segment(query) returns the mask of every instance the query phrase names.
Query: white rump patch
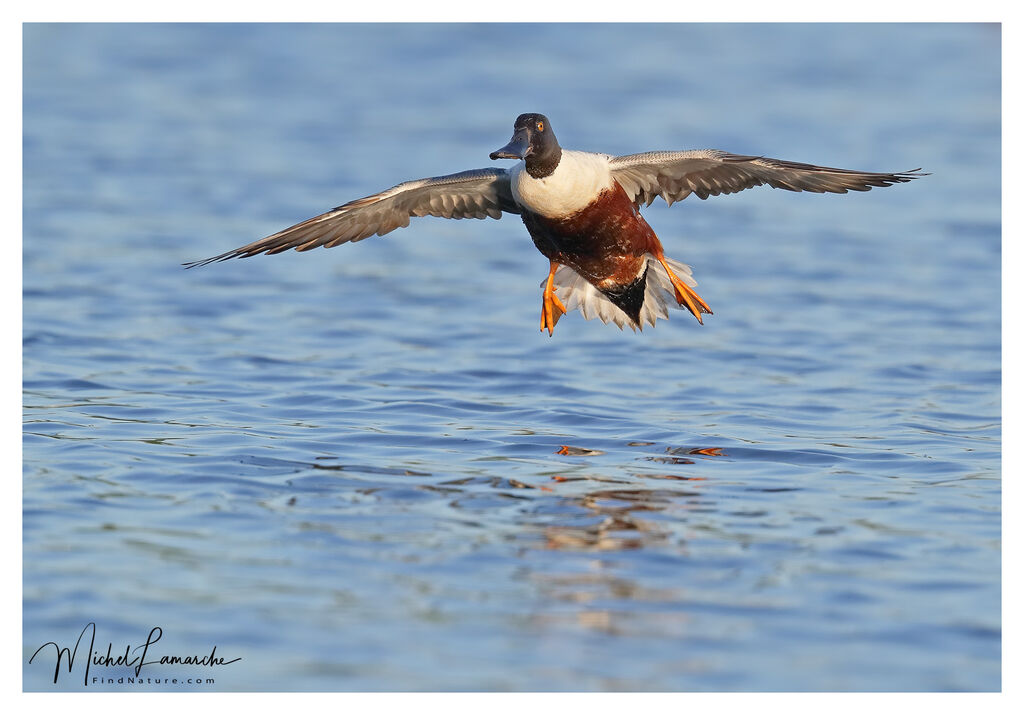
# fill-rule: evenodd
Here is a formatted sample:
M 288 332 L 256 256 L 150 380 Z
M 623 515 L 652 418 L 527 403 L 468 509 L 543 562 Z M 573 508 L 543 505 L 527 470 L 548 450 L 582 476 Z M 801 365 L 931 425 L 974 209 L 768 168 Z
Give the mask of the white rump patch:
M 674 289 L 666 271 L 657 259 L 647 253 L 646 259 L 647 275 L 644 301 L 640 316 L 640 325 L 636 326 L 624 312 L 588 281 L 569 266 L 561 265 L 555 273 L 554 282 L 556 294 L 570 312 L 578 307 L 586 321 L 598 317 L 605 325 L 612 321 L 621 329 L 628 326 L 635 331 L 638 326 L 642 330 L 644 323 L 654 326 L 657 318 L 668 320 L 668 306 L 686 310 L 676 302 Z M 667 262 L 675 274 L 690 287 L 695 287 L 698 283 L 693 279 L 691 267 L 666 257 Z M 541 284 L 542 290 L 546 283 L 545 279 Z

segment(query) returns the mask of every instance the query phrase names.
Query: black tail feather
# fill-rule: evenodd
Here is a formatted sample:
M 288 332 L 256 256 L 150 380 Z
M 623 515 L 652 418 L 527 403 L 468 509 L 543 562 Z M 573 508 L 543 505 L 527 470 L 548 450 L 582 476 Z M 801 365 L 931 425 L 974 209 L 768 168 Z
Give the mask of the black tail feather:
M 644 304 L 647 275 L 649 267 L 645 262 L 644 272 L 631 283 L 610 289 L 601 289 L 602 293 L 614 304 L 618 307 L 638 326 L 640 325 L 640 314 Z

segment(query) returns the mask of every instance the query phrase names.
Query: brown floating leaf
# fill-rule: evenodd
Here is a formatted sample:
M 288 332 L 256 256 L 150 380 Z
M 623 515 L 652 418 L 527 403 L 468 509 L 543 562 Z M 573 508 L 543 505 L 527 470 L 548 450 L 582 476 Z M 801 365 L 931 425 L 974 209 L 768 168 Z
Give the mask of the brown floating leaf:
M 685 481 L 705 481 L 707 477 L 691 477 L 667 474 L 637 474 L 645 478 L 661 479 Z
M 601 450 L 595 450 L 567 445 L 563 445 L 554 453 L 556 454 L 570 456 L 592 456 L 604 454 L 605 452 Z
M 529 489 L 533 489 L 537 487 L 535 487 L 529 484 L 512 479 L 508 479 L 508 484 L 514 488 Z
M 677 464 L 695 464 L 694 460 L 689 459 L 682 457 L 672 457 L 650 456 L 643 459 L 660 463 Z

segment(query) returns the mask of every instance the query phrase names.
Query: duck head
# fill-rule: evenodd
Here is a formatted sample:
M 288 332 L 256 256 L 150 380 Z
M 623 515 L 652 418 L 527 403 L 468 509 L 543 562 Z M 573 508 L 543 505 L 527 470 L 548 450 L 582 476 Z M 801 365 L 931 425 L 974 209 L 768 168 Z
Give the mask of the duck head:
M 548 120 L 544 115 L 535 113 L 521 114 L 516 120 L 512 140 L 505 146 L 491 153 L 489 157 L 493 160 L 505 158 L 525 160 L 528 173 L 535 178 L 539 178 L 550 175 L 558 165 L 561 155 L 561 149 Z

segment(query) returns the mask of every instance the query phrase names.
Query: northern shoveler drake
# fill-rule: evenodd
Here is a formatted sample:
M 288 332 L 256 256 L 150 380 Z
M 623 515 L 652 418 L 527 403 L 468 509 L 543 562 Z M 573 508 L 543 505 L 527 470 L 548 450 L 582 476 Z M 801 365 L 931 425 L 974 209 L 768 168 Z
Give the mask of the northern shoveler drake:
M 669 300 L 690 312 L 700 324 L 711 309 L 695 291 L 691 268 L 666 257 L 661 242 L 638 210 L 660 196 L 670 205 L 693 194 L 702 199 L 762 185 L 794 191 L 845 193 L 906 182 L 923 175 L 916 172 L 878 173 L 847 170 L 713 150 L 659 151 L 620 156 L 561 149 L 547 117 L 530 112 L 517 117 L 511 142 L 490 154 L 490 159 L 520 159 L 511 169 L 484 168 L 401 183 L 382 192 L 352 201 L 260 240 L 205 260 L 184 264 L 189 268 L 232 258 L 336 246 L 409 226 L 410 218 L 429 215 L 447 218 L 500 218 L 503 213 L 519 214 L 539 251 L 549 260 L 549 274 L 543 283 L 540 327 L 551 335 L 560 316 L 578 307 L 586 319 L 596 318 L 635 329 L 668 317 Z

